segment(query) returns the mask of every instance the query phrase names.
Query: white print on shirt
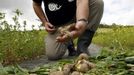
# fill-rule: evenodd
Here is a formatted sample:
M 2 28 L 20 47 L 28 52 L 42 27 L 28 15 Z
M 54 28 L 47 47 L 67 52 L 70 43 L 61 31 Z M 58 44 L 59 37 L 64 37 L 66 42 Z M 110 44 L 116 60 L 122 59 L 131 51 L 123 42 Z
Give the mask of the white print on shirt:
M 63 5 L 59 5 L 54 3 L 50 3 L 49 2 L 48 7 L 50 11 L 55 11 L 59 10 L 62 6 Z
M 68 2 L 73 2 L 75 0 L 68 0 Z

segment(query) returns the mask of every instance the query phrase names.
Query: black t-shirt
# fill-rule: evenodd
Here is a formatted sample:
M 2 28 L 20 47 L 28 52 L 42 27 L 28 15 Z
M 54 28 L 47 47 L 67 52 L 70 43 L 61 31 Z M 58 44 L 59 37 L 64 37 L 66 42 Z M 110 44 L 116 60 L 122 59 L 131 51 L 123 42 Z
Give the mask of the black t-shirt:
M 59 26 L 64 24 L 72 20 L 76 13 L 76 0 L 32 0 L 39 3 L 41 3 L 43 1 L 44 2 L 45 10 L 45 11 L 50 23 L 51 23 L 55 26 Z

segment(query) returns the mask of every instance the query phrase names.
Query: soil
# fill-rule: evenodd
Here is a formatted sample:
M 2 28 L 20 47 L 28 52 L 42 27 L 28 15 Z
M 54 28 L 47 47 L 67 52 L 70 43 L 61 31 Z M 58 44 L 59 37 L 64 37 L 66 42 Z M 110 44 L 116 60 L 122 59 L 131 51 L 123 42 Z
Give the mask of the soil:
M 31 69 L 35 68 L 36 67 L 42 66 L 46 64 L 52 64 L 57 62 L 59 61 L 52 61 L 48 60 L 46 56 L 44 55 L 43 55 L 39 58 L 38 58 L 31 60 L 27 60 L 19 64 L 22 68 Z M 93 44 L 91 44 L 88 49 L 90 54 L 90 56 L 94 56 L 98 55 L 100 51 L 102 48 L 103 47 Z M 71 57 L 68 57 L 68 53 L 67 51 L 63 58 L 66 59 L 71 59 Z

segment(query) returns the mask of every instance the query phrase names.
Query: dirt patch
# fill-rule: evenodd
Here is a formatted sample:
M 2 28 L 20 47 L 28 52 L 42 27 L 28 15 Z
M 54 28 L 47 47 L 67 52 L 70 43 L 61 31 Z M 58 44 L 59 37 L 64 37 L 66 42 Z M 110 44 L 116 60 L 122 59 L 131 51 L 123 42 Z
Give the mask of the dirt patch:
M 52 64 L 57 62 L 59 61 L 52 61 L 48 60 L 46 56 L 44 55 L 43 55 L 39 58 L 37 58 L 33 60 L 28 60 L 21 63 L 20 66 L 27 69 L 32 69 L 36 67 L 41 66 L 45 64 Z M 90 54 L 90 56 L 95 56 L 99 54 L 101 49 L 102 49 L 102 47 L 94 44 L 91 44 L 88 49 Z M 67 51 L 63 58 L 67 59 L 71 59 L 71 57 L 67 57 L 68 53 Z

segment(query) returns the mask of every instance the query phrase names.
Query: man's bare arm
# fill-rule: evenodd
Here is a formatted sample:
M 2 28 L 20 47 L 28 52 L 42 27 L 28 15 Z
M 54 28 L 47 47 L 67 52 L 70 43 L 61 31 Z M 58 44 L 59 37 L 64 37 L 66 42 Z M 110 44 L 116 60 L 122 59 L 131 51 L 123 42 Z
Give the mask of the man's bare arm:
M 83 19 L 88 20 L 89 14 L 89 0 L 77 0 L 77 6 L 76 15 L 76 19 L 77 21 L 75 26 L 75 30 L 71 32 L 71 33 L 74 39 L 75 38 L 79 36 L 85 31 L 87 24 L 88 23 L 84 21 L 80 21 L 78 20 Z
M 37 3 L 33 1 L 33 7 L 36 14 L 40 19 L 42 22 L 43 23 L 47 22 L 47 19 L 45 15 L 41 6 L 42 3 Z
M 77 20 L 82 19 L 86 19 L 87 21 L 89 14 L 89 0 L 77 0 L 77 4 L 76 17 Z
M 87 22 L 80 20 L 82 21 L 78 21 L 78 20 L 83 19 L 88 20 L 89 12 L 89 0 L 77 0 L 77 6 L 76 15 L 76 19 L 77 21 L 75 27 L 74 25 L 74 30 L 70 32 L 70 35 L 73 39 L 78 37 L 79 36 L 85 31 L 87 24 Z M 58 36 L 57 41 L 61 42 L 65 42 L 68 38 L 67 35 L 63 35 L 65 36 L 59 37 Z
M 40 19 L 45 27 L 46 31 L 51 33 L 55 31 L 55 30 L 54 26 L 50 23 L 49 22 L 44 12 L 43 11 L 42 7 L 41 6 L 42 3 L 37 3 L 33 1 L 33 7 L 36 14 Z

